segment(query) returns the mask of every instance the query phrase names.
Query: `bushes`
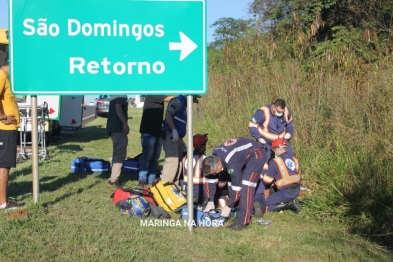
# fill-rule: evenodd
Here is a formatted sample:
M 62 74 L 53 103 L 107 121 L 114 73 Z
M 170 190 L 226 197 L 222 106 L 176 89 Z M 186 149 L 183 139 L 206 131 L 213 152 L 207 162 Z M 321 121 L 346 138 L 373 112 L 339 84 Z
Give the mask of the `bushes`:
M 393 65 L 387 56 L 368 64 L 357 63 L 350 64 L 343 62 L 346 67 L 341 71 L 324 59 L 315 58 L 312 70 L 305 70 L 304 61 L 289 58 L 282 60 L 272 59 L 268 64 L 265 59 L 269 53 L 266 49 L 266 45 L 254 45 L 259 41 L 241 39 L 223 49 L 222 60 L 216 59 L 209 63 L 209 90 L 201 102 L 201 118 L 195 118 L 195 132 L 209 132 L 209 145 L 211 149 L 226 139 L 237 136 L 251 137 L 247 127 L 249 118 L 259 106 L 269 103 L 277 98 L 284 98 L 294 114 L 295 132 L 292 141 L 295 153 L 300 162 L 303 184 L 316 191 L 312 198 L 305 199 L 306 211 L 322 219 L 334 219 L 348 224 L 355 231 L 389 245 L 393 242 L 393 230 L 390 222 L 393 221 L 393 194 L 392 161 L 393 105 L 390 101 L 393 94 L 391 86 Z M 255 53 L 261 54 L 259 58 L 255 60 Z

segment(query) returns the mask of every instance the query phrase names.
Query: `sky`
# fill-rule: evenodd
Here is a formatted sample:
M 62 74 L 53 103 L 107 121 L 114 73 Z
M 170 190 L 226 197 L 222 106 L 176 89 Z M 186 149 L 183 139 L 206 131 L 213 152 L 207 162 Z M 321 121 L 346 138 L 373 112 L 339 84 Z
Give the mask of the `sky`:
M 250 18 L 247 12 L 248 4 L 253 0 L 206 0 L 207 4 L 207 23 L 208 29 L 207 33 L 208 37 L 208 42 L 215 40 L 212 36 L 215 30 L 209 26 L 222 17 L 229 17 L 237 19 L 246 19 Z M 0 28 L 8 28 L 8 0 L 0 0 Z M 85 96 L 85 101 L 89 102 L 94 100 L 95 96 Z

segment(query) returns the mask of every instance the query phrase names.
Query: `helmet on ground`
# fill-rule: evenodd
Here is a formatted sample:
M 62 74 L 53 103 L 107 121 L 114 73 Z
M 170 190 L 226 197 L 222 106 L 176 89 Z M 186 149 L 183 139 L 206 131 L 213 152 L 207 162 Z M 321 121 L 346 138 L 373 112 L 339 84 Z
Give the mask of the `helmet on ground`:
M 205 144 L 206 144 L 207 140 L 208 140 L 207 135 L 208 134 L 201 135 L 203 134 L 197 134 L 193 136 L 193 145 L 194 149 L 196 149 Z
M 275 139 L 272 143 L 272 149 L 284 147 L 286 147 L 288 144 L 286 140 L 282 138 L 277 138 L 279 139 Z
M 133 196 L 126 199 L 124 204 L 121 207 L 121 213 L 125 214 L 129 214 L 132 217 L 146 217 L 149 215 L 150 211 L 150 206 L 147 200 L 141 196 Z

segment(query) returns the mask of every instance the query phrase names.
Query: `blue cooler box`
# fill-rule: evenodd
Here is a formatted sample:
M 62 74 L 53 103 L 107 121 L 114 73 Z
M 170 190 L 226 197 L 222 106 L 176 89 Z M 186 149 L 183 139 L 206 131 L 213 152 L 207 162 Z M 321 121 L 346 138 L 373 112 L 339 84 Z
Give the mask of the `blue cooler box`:
M 85 164 L 84 165 L 87 173 L 99 173 L 99 174 L 110 171 L 110 163 L 111 162 L 100 159 L 88 158 L 85 162 Z
M 123 163 L 122 172 L 127 173 L 135 173 L 139 172 L 139 168 L 140 166 L 139 164 L 139 160 L 134 159 L 130 158 L 127 158 Z
M 217 210 L 216 213 L 209 212 L 204 212 L 196 207 L 194 207 L 194 219 L 195 223 L 197 226 L 206 227 L 219 227 L 224 225 L 225 219 Z M 188 209 L 187 204 L 182 207 L 182 219 L 184 220 L 188 220 Z
M 102 159 L 85 157 L 79 157 L 77 158 L 71 162 L 71 172 L 76 173 L 98 173 L 109 172 L 110 170 L 110 162 Z
M 84 160 L 81 158 L 77 158 L 71 162 L 71 172 L 74 173 L 84 173 L 85 171 L 84 164 Z

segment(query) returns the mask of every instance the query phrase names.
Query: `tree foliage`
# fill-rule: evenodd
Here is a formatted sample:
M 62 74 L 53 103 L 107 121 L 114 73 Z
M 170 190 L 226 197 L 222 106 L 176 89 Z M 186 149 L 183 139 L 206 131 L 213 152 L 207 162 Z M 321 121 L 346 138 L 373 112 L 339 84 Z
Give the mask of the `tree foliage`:
M 213 23 L 210 27 L 215 28 L 213 36 L 214 38 L 214 42 L 211 46 L 220 47 L 229 42 L 232 40 L 235 40 L 246 35 L 247 31 L 251 28 L 252 24 L 252 20 L 235 19 L 228 17 L 223 17 Z
M 248 135 L 244 125 L 247 121 L 247 115 L 263 102 L 273 101 L 278 95 L 287 98 L 289 104 L 298 107 L 294 112 L 298 117 L 297 137 L 300 145 L 308 142 L 304 152 L 309 152 L 312 141 L 324 141 L 315 143 L 315 154 L 311 154 L 311 166 L 315 166 L 315 156 L 329 156 L 330 160 L 324 159 L 319 163 L 329 163 L 326 171 L 311 170 L 320 174 L 328 173 L 327 186 L 334 185 L 339 194 L 333 192 L 329 201 L 329 210 L 324 211 L 344 214 L 357 231 L 370 236 L 384 244 L 393 243 L 392 210 L 384 207 L 391 207 L 393 181 L 389 176 L 392 168 L 387 163 L 391 162 L 391 154 L 379 155 L 380 152 L 391 152 L 392 145 L 384 140 L 392 134 L 390 118 L 383 124 L 380 112 L 389 112 L 387 106 L 392 93 L 390 86 L 393 54 L 393 0 L 287 0 L 250 0 L 249 11 L 253 18 L 248 28 L 242 28 L 242 34 L 230 34 L 226 32 L 236 32 L 234 23 L 224 23 L 225 19 L 217 22 L 216 33 L 221 44 L 209 49 L 209 97 L 212 107 L 207 110 L 212 117 L 206 122 L 209 129 L 222 128 L 232 135 L 241 134 Z M 345 215 L 342 210 L 346 208 L 338 195 L 343 196 L 352 206 Z M 356 153 L 349 162 L 347 152 Z M 318 174 L 312 181 L 322 182 Z M 389 147 L 389 150 L 380 150 L 381 146 Z M 369 180 L 379 181 L 370 186 Z M 354 162 L 358 163 L 358 169 L 354 168 Z M 358 180 L 365 173 L 364 180 Z M 337 163 L 335 169 L 331 163 Z
M 276 33 L 275 29 L 280 28 L 287 30 L 296 24 L 310 31 L 311 36 L 315 37 L 320 41 L 330 40 L 333 36 L 332 28 L 339 26 L 356 28 L 360 30 L 364 30 L 369 29 L 373 35 L 387 37 L 391 37 L 393 24 L 393 1 L 375 0 L 297 0 L 293 1 L 287 0 L 253 0 L 249 5 L 249 13 L 252 14 L 259 24 L 264 24 L 271 32 Z

